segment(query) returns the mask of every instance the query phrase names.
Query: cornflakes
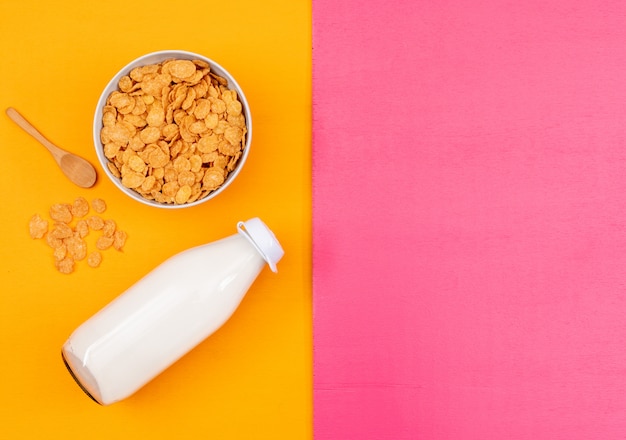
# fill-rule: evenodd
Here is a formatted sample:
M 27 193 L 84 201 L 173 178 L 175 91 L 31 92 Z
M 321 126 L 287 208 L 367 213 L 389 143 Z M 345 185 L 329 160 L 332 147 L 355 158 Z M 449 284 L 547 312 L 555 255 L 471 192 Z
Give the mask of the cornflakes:
M 131 171 L 126 173 L 122 173 L 122 183 L 125 187 L 133 189 L 140 187 L 143 183 L 145 179 L 144 175 L 140 173 Z
M 175 195 L 175 202 L 178 204 L 183 204 L 188 201 L 188 200 L 191 195 L 192 191 L 190 186 L 188 185 L 184 185 L 179 188 Z
M 105 212 L 107 207 L 106 202 L 101 199 L 97 198 L 93 200 L 92 201 L 92 207 L 95 212 L 99 214 L 101 214 Z
M 126 187 L 135 191 L 145 198 L 161 203 L 176 204 L 190 203 L 206 196 L 221 186 L 236 167 L 242 155 L 247 133 L 243 108 L 236 91 L 227 88 L 228 80 L 211 72 L 209 64 L 201 60 L 170 59 L 161 63 L 138 67 L 120 79 L 117 90 L 111 93 L 103 110 L 101 137 L 109 171 Z
M 64 259 L 66 257 L 67 253 L 67 247 L 63 244 L 60 246 L 55 248 L 53 254 L 55 261 L 60 261 Z
M 68 256 L 58 261 L 55 261 L 55 265 L 58 271 L 64 274 L 69 274 L 73 272 L 74 268 L 74 260 L 70 257 Z
M 103 226 L 102 230 L 103 236 L 108 237 L 112 237 L 114 234 L 116 230 L 116 224 L 114 220 L 108 219 L 109 220 L 105 220 Z
M 97 251 L 93 251 L 88 255 L 87 260 L 87 264 L 91 267 L 95 268 L 99 266 L 101 263 L 102 259 L 102 255 L 101 253 Z
M 87 201 L 84 197 L 78 197 L 73 203 L 70 209 L 70 211 L 73 217 L 84 217 L 89 211 L 89 205 Z
M 100 266 L 102 259 L 101 251 L 108 249 L 112 246 L 118 251 L 122 251 L 129 235 L 118 228 L 116 222 L 111 219 L 104 219 L 98 215 L 89 215 L 90 206 L 85 198 L 79 197 L 71 204 L 59 203 L 51 206 L 49 212 L 50 217 L 53 222 L 52 226 L 38 214 L 33 215 L 29 222 L 29 234 L 34 239 L 45 238 L 46 243 L 53 249 L 53 256 L 55 267 L 60 273 L 69 274 L 74 271 L 76 263 L 86 259 L 89 266 L 94 268 Z M 102 232 L 95 242 L 96 251 L 89 252 L 88 245 L 84 238 L 88 235 L 90 230 Z M 101 199 L 94 199 L 90 205 L 96 213 L 101 214 L 106 210 L 106 203 Z M 157 185 L 156 179 L 152 182 Z
M 72 236 L 65 239 L 64 243 L 67 249 L 68 254 L 76 261 L 82 260 L 86 257 L 87 253 L 87 246 L 86 242 L 76 235 L 72 235 Z
M 49 213 L 51 218 L 57 222 L 68 223 L 72 222 L 72 214 L 69 205 L 65 204 L 55 204 L 51 206 Z
M 31 238 L 36 239 L 42 238 L 46 234 L 48 230 L 48 222 L 39 215 L 35 213 L 32 217 L 29 223 L 29 230 Z
M 120 230 L 116 230 L 113 236 L 114 241 L 113 242 L 113 246 L 116 250 L 120 251 L 122 250 L 127 238 L 127 233 L 124 231 Z
M 54 235 L 48 233 L 45 236 L 46 241 L 49 246 L 54 249 L 63 246 L 63 242 L 61 238 L 57 238 L 53 236 Z
M 87 221 L 83 219 L 82 219 L 77 222 L 75 226 L 75 230 L 78 234 L 80 238 L 83 238 L 89 234 L 89 226 Z
M 209 168 L 205 173 L 203 180 L 203 188 L 211 190 L 218 188 L 224 181 L 224 175 L 222 170 L 218 168 Z
M 64 223 L 56 223 L 53 228 L 49 233 L 50 237 L 57 239 L 64 239 L 72 236 L 74 232 L 71 227 Z
M 104 220 L 100 217 L 95 215 L 87 218 L 86 221 L 90 229 L 95 230 L 100 230 L 102 229 L 104 225 Z
M 196 70 L 196 65 L 192 61 L 184 60 L 178 60 L 172 61 L 169 65 L 169 73 L 174 76 L 183 79 L 188 78 L 194 74 Z
M 114 242 L 114 237 L 100 236 L 96 242 L 96 247 L 101 250 L 105 250 L 112 246 Z

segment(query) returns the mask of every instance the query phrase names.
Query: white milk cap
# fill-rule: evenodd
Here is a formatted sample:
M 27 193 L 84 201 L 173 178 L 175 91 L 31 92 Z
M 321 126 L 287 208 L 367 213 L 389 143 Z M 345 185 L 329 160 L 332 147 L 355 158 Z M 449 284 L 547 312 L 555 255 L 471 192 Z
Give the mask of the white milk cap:
M 255 217 L 246 221 L 240 221 L 237 225 L 238 232 L 248 239 L 262 256 L 273 272 L 277 272 L 276 265 L 283 256 L 284 251 L 273 233 L 260 219 Z

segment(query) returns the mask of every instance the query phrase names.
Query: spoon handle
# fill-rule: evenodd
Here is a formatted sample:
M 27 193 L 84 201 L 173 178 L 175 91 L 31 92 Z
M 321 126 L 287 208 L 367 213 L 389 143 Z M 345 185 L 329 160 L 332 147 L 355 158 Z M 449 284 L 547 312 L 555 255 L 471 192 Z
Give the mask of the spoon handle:
M 15 109 L 11 107 L 6 109 L 6 113 L 14 122 L 48 149 L 53 156 L 58 162 L 61 158 L 61 157 L 67 153 L 63 150 L 55 145 L 47 139 L 29 122 Z

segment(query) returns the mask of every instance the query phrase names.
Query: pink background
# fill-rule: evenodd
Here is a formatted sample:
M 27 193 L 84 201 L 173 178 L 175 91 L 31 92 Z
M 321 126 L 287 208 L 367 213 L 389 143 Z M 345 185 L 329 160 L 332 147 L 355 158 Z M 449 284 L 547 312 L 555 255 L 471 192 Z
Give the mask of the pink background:
M 626 439 L 626 66 L 626 2 L 588 0 L 548 1 L 453 1 L 313 0 L 313 42 L 314 374 L 314 427 L 316 440 L 383 439 Z

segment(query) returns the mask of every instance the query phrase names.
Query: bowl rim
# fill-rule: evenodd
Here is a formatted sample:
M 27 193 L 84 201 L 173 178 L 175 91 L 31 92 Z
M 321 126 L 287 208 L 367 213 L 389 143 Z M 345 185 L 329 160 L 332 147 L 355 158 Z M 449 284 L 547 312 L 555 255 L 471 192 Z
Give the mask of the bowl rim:
M 100 167 L 114 185 L 130 198 L 149 206 L 167 209 L 179 209 L 192 207 L 207 202 L 223 192 L 235 179 L 241 171 L 248 157 L 252 138 L 252 120 L 249 104 L 241 87 L 230 72 L 214 60 L 203 55 L 185 50 L 161 50 L 147 53 L 136 58 L 129 62 L 114 74 L 103 89 L 97 102 L 94 114 L 92 131 L 94 146 Z M 122 185 L 121 180 L 113 175 L 107 165 L 108 159 L 104 154 L 104 148 L 100 138 L 100 132 L 102 128 L 102 118 L 104 105 L 108 97 L 114 90 L 118 90 L 119 79 L 136 67 L 162 62 L 169 59 L 184 59 L 191 60 L 198 59 L 209 63 L 211 71 L 227 79 L 227 88 L 236 90 L 239 99 L 242 104 L 247 132 L 241 155 L 235 168 L 228 176 L 221 186 L 203 198 L 190 203 L 176 204 L 161 203 L 145 198 L 135 191 Z

